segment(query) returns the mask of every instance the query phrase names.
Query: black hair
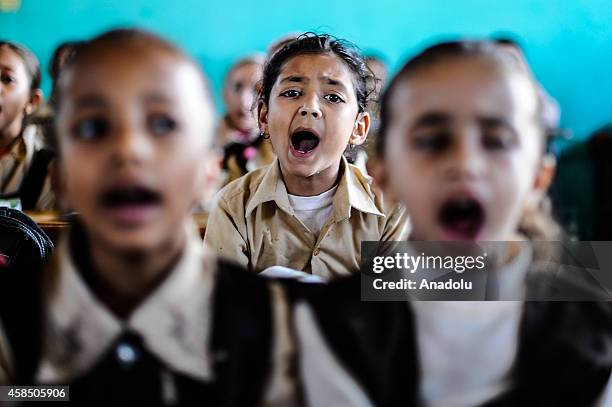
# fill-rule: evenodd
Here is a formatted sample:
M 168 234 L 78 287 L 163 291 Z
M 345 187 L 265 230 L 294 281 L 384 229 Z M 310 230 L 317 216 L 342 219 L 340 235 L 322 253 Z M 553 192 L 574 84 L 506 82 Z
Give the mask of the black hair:
M 381 98 L 380 127 L 376 143 L 376 151 L 379 156 L 384 156 L 384 151 L 387 131 L 391 120 L 391 110 L 390 103 L 395 90 L 399 83 L 424 67 L 441 62 L 448 59 L 458 57 L 477 57 L 491 59 L 503 66 L 514 65 L 523 73 L 529 77 L 534 87 L 534 95 L 538 100 L 538 117 L 542 114 L 543 101 L 535 81 L 530 73 L 521 68 L 515 57 L 500 47 L 496 41 L 482 40 L 459 40 L 439 43 L 429 47 L 409 60 L 404 65 L 389 83 Z M 545 136 L 547 136 L 547 130 L 543 118 L 539 117 L 539 124 Z M 543 147 L 546 148 L 549 140 L 544 140 Z
M 355 45 L 347 41 L 339 39 L 327 34 L 319 34 L 307 32 L 294 39 L 289 41 L 276 51 L 272 55 L 264 66 L 262 84 L 259 88 L 259 100 L 268 104 L 272 89 L 285 63 L 292 58 L 304 54 L 332 54 L 338 57 L 343 61 L 353 74 L 359 112 L 366 111 L 369 94 L 367 79 L 372 76 L 362 56 Z
M 41 80 L 41 73 L 40 64 L 36 56 L 26 47 L 11 41 L 0 40 L 0 47 L 6 47 L 10 49 L 14 52 L 19 55 L 23 62 L 30 80 L 30 92 L 32 93 L 40 88 Z
M 51 78 L 54 82 L 58 79 L 62 69 L 65 64 L 70 62 L 74 57 L 79 47 L 83 42 L 81 41 L 66 41 L 57 46 L 54 51 L 51 58 L 48 69 Z
M 175 45 L 161 37 L 155 34 L 145 30 L 133 28 L 118 28 L 103 33 L 90 40 L 78 42 L 76 48 L 64 65 L 64 69 L 69 69 L 88 57 L 92 54 L 97 52 L 99 47 L 111 45 L 121 47 L 134 47 L 138 48 L 144 44 L 151 44 L 165 51 L 184 59 L 198 67 L 198 64 L 188 55 Z M 202 77 L 205 88 L 205 93 L 212 106 L 212 100 L 209 83 L 202 73 Z M 56 101 L 59 106 L 61 97 L 61 86 L 58 86 Z
M 103 33 L 89 40 L 77 43 L 76 51 L 70 60 L 68 65 L 72 65 L 77 63 L 87 55 L 96 52 L 98 47 L 107 45 L 122 46 L 133 46 L 134 42 L 138 46 L 144 43 L 152 44 L 164 50 L 182 57 L 192 62 L 194 61 L 175 45 L 161 37 L 151 32 L 136 28 L 118 28 Z
M 57 102 L 57 95 L 58 81 L 61 73 L 66 65 L 69 65 L 74 58 L 79 47 L 84 42 L 80 41 L 66 41 L 56 47 L 53 53 L 49 64 L 48 69 L 52 82 L 52 88 L 48 103 L 55 110 Z
M 522 46 L 523 41 L 515 34 L 511 32 L 505 31 L 499 31 L 491 34 L 490 39 L 494 42 L 501 45 L 511 46 L 519 50 L 523 50 L 523 44 Z

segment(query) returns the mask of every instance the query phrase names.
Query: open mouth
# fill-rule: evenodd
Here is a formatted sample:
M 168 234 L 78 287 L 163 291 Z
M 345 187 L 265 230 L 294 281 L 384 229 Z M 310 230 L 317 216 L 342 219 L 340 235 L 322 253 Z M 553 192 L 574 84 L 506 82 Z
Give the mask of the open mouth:
M 485 222 L 485 211 L 480 202 L 473 198 L 469 197 L 449 199 L 441 208 L 439 212 L 439 220 L 447 237 L 451 240 L 476 240 L 480 234 Z
M 101 197 L 101 204 L 103 208 L 115 222 L 124 225 L 132 225 L 139 224 L 150 219 L 161 206 L 162 202 L 162 198 L 160 194 L 148 188 L 140 186 L 133 186 L 129 187 L 122 187 L 112 188 L 103 193 Z
M 290 140 L 290 145 L 292 152 L 296 155 L 300 157 L 308 156 L 316 149 L 319 144 L 320 140 L 318 136 L 312 131 L 308 130 L 298 130 L 291 135 Z

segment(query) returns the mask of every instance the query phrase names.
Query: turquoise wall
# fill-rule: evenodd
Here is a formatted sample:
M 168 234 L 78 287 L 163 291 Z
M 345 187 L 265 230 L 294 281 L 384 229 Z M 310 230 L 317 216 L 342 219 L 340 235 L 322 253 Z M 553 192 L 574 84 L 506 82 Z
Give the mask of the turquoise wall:
M 179 43 L 199 60 L 212 80 L 219 100 L 219 91 L 224 73 L 235 58 L 255 50 L 264 51 L 269 42 L 288 32 L 312 30 L 330 32 L 355 42 L 364 50 L 376 50 L 385 55 L 393 68 L 397 68 L 404 58 L 441 36 L 457 35 L 482 36 L 498 31 L 512 31 L 524 39 L 528 57 L 538 77 L 551 94 L 559 100 L 563 111 L 562 124 L 572 129 L 579 139 L 612 119 L 612 0 L 530 0 L 497 1 L 485 0 L 418 0 L 406 1 L 312 0 L 308 1 L 244 0 L 209 2 L 202 0 L 21 0 L 21 7 L 16 13 L 0 13 L 0 37 L 19 41 L 29 46 L 46 66 L 53 48 L 61 41 L 90 36 L 108 28 L 123 25 L 135 25 L 154 30 Z

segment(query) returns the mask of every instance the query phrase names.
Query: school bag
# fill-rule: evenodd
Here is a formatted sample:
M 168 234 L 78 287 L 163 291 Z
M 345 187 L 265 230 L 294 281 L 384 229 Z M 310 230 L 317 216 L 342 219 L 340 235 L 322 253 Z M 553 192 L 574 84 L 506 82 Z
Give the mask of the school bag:
M 53 249 L 53 243 L 46 233 L 30 218 L 21 211 L 14 209 L 2 207 L 0 210 L 0 273 L 8 273 L 9 271 L 22 272 L 32 271 L 40 268 L 43 263 L 50 255 Z

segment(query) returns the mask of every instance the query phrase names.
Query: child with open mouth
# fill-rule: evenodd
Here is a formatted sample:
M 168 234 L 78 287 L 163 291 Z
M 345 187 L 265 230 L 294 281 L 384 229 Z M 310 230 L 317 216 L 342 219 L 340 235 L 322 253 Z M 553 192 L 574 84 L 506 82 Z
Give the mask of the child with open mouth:
M 21 208 L 29 210 L 53 210 L 55 205 L 55 197 L 51 188 L 51 178 L 46 174 L 49 161 L 45 158 L 40 181 L 32 183 L 33 178 L 29 178 L 30 185 L 24 183 L 36 160 L 42 157 L 38 152 L 45 146 L 39 127 L 31 123 L 31 118 L 43 100 L 41 86 L 41 75 L 39 62 L 32 52 L 23 46 L 13 42 L 0 40 L 0 198 L 20 198 Z
M 225 187 L 218 196 L 207 227 L 205 242 L 221 256 L 232 259 L 258 273 L 270 266 L 284 266 L 326 278 L 332 278 L 357 272 L 360 265 L 361 241 L 401 240 L 407 235 L 407 219 L 402 209 L 385 201 L 380 192 L 371 187 L 369 180 L 342 157 L 347 146 L 361 144 L 366 140 L 371 118 L 366 110 L 368 91 L 366 86 L 367 70 L 362 58 L 349 44 L 326 35 L 304 34 L 278 50 L 265 65 L 258 108 L 260 130 L 271 140 L 277 159 L 269 166 L 250 173 Z
M 585 302 L 525 301 L 528 293 L 546 293 L 551 280 L 538 269 L 538 252 L 528 243 L 557 239 L 558 228 L 541 205 L 554 172 L 554 161 L 546 152 L 546 131 L 542 117 L 543 102 L 533 77 L 512 54 L 490 41 L 456 41 L 431 46 L 409 61 L 392 80 L 383 97 L 377 148 L 383 168 L 378 181 L 386 191 L 405 204 L 412 221 L 411 241 L 464 245 L 494 241 L 503 248 L 495 268 L 488 268 L 485 273 L 495 273 L 500 291 L 515 283 L 518 288 L 506 301 L 430 301 L 362 302 L 360 275 L 332 283 L 296 307 L 296 330 L 302 350 L 300 358 L 307 397 L 313 405 L 326 405 L 329 400 L 352 406 L 429 406 L 433 407 L 516 406 L 606 406 L 611 404 L 612 388 L 608 383 L 612 369 L 612 314 L 609 303 L 593 299 Z
M 291 385 L 283 386 L 283 374 L 275 374 L 281 355 L 274 344 L 281 342 L 277 321 L 285 319 L 275 311 L 282 305 L 281 293 L 271 282 L 217 260 L 205 251 L 190 212 L 211 186 L 217 164 L 211 157 L 213 111 L 207 83 L 195 61 L 162 38 L 140 30 L 118 29 L 83 43 L 61 76 L 57 96 L 57 139 L 60 197 L 80 215 L 72 230 L 60 241 L 53 258 L 44 271 L 22 270 L 16 275 L 0 274 L 0 384 L 70 385 L 70 401 L 85 405 L 101 404 L 253 406 L 258 405 L 290 405 Z

